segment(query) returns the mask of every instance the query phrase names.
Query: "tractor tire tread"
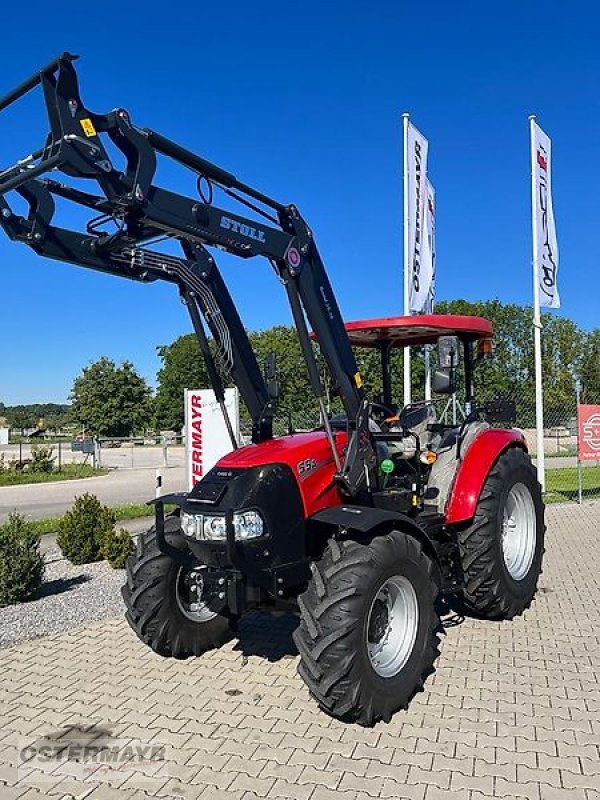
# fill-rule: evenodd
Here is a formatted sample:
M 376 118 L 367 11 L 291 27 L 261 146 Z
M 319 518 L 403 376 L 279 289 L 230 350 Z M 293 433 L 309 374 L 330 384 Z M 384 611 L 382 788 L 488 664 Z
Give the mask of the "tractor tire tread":
M 417 540 L 407 535 L 400 538 L 392 534 L 377 537 L 367 544 L 349 540 L 339 541 L 331 540 L 313 570 L 313 577 L 306 590 L 299 598 L 300 624 L 292 636 L 300 654 L 299 673 L 317 703 L 332 716 L 369 727 L 379 720 L 389 720 L 394 711 L 407 705 L 412 692 L 396 704 L 393 698 L 387 699 L 377 707 L 364 689 L 362 681 L 353 674 L 357 667 L 358 654 L 352 643 L 352 634 L 358 626 L 357 613 L 352 610 L 364 592 L 362 587 L 390 558 L 399 559 L 406 558 L 418 564 L 424 576 L 432 577 L 433 565 Z M 425 679 L 433 669 L 433 663 L 439 652 L 440 621 L 432 602 L 431 618 L 425 641 L 421 672 L 416 687 L 421 688 Z M 433 595 L 439 590 L 434 587 Z
M 513 447 L 503 452 L 490 471 L 479 499 L 474 518 L 469 526 L 458 532 L 458 544 L 464 580 L 463 598 L 468 608 L 483 618 L 508 620 L 521 613 L 531 604 L 537 585 L 537 576 L 530 596 L 524 597 L 511 596 L 500 573 L 497 539 L 498 514 L 502 512 L 497 506 L 506 482 L 515 470 L 533 469 L 528 454 L 519 447 Z M 541 489 L 536 481 L 531 483 L 534 503 L 541 503 Z M 543 524 L 537 534 L 543 536 L 546 528 Z

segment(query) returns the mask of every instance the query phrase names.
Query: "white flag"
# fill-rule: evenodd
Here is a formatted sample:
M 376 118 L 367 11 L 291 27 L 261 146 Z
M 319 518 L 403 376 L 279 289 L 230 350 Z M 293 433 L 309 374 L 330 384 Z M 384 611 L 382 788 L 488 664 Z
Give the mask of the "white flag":
M 425 211 L 426 225 L 425 223 L 426 237 L 426 242 L 428 249 L 428 254 L 431 264 L 431 281 L 428 296 L 424 308 L 425 313 L 430 314 L 434 313 L 435 293 L 436 267 L 435 260 L 436 256 L 435 247 L 435 192 L 434 188 L 429 180 L 427 180 L 427 202 Z
M 534 183 L 534 205 L 533 212 L 535 223 L 534 256 L 534 268 L 537 272 L 537 281 L 539 288 L 539 305 L 545 307 L 560 308 L 560 300 L 557 283 L 558 263 L 558 248 L 552 200 L 551 161 L 551 140 L 534 121 L 532 128 L 532 171 Z
M 409 312 L 421 312 L 427 303 L 433 272 L 430 251 L 426 239 L 427 169 L 428 142 L 414 126 L 409 123 L 406 143 L 408 158 L 407 186 L 408 198 L 408 257 L 409 279 Z

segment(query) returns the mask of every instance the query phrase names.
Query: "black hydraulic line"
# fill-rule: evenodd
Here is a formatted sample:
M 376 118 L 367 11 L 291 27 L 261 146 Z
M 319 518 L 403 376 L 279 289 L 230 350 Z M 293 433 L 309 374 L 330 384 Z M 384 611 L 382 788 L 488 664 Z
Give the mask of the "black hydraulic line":
M 214 393 L 221 410 L 233 448 L 237 449 L 238 445 L 230 418 L 225 403 L 225 393 L 222 381 L 212 355 L 194 294 L 187 289 L 182 290 L 182 296 L 188 310 Z
M 61 162 L 61 156 L 57 154 L 41 162 L 33 168 L 24 170 L 12 178 L 0 183 L 0 196 L 16 188 L 53 169 Z
M 237 183 L 237 179 L 230 173 L 151 129 L 144 129 L 143 132 L 152 146 L 160 152 L 184 164 L 193 170 L 229 187 L 234 187 Z
M 257 191 L 251 187 L 241 182 L 232 174 L 158 133 L 150 129 L 143 129 L 150 143 L 155 149 L 187 166 L 191 169 L 227 187 L 239 190 L 266 205 L 278 211 L 284 211 L 286 207 L 282 204 Z
M 302 352 L 308 368 L 309 378 L 313 391 L 318 398 L 324 396 L 324 390 L 312 347 L 305 318 L 297 288 L 289 278 L 285 285 L 295 325 L 297 329 Z
M 113 208 L 110 202 L 104 197 L 92 194 L 61 183 L 50 179 L 44 179 L 40 182 L 46 186 L 49 191 L 57 195 L 95 210 L 105 210 L 108 215 Z
M 341 470 L 341 463 L 327 413 L 324 398 L 325 393 L 314 354 L 304 314 L 296 285 L 288 278 L 285 285 L 293 317 L 296 327 L 301 347 L 308 370 L 310 383 L 314 393 L 318 400 L 323 424 L 329 443 L 338 474 Z
M 24 81 L 12 91 L 0 99 L 0 112 L 41 83 L 43 74 L 54 72 L 59 68 L 61 61 L 73 61 L 78 60 L 79 56 L 65 52 L 57 58 L 47 64 L 47 65 Z
M 225 187 L 221 187 L 226 194 L 270 221 L 278 225 L 280 224 L 279 219 L 268 213 L 232 190 Z
M 0 172 L 0 181 L 5 179 L 15 174 L 19 174 L 27 168 L 29 164 L 42 156 L 46 150 L 44 146 L 27 157 L 19 161 L 14 165 Z

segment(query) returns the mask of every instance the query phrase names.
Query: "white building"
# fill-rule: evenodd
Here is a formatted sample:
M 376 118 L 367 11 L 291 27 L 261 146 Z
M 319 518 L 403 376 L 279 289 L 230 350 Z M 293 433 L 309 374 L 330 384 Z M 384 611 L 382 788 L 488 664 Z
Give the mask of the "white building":
M 4 427 L 0 427 L 0 446 L 3 445 L 8 445 L 9 439 L 9 429 Z

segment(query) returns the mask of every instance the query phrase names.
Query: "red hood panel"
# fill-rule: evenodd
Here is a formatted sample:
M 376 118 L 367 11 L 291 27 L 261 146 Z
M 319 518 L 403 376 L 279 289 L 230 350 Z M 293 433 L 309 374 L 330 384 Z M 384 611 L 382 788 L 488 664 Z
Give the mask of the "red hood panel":
M 218 462 L 217 466 L 225 468 L 247 468 L 276 463 L 285 464 L 291 468 L 298 482 L 305 508 L 305 514 L 309 516 L 324 508 L 340 504 L 341 500 L 334 484 L 335 466 L 332 454 L 325 434 L 322 430 L 305 433 L 298 433 L 243 447 L 229 453 Z M 337 432 L 336 437 L 338 451 L 342 454 L 347 442 L 347 433 Z

